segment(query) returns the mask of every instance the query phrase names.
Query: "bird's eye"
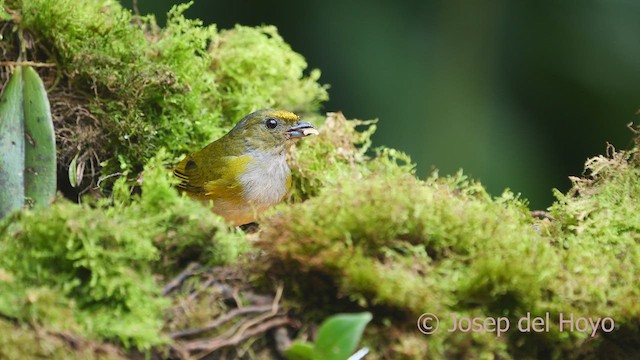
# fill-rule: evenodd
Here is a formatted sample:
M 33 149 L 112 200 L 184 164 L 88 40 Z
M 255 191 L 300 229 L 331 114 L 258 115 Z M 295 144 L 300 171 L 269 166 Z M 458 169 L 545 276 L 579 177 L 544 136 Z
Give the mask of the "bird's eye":
M 276 120 L 272 118 L 268 118 L 265 123 L 267 128 L 269 129 L 273 129 L 277 127 L 278 123 L 277 120 Z

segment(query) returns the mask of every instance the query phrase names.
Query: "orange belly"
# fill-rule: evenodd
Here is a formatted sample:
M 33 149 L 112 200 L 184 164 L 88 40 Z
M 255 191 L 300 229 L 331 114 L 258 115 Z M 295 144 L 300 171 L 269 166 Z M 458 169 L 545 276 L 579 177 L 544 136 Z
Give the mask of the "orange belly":
M 257 204 L 246 201 L 233 199 L 234 200 L 220 198 L 215 199 L 199 194 L 187 192 L 188 195 L 192 198 L 200 201 L 208 205 L 213 201 L 212 211 L 221 216 L 228 222 L 234 226 L 238 226 L 257 221 L 258 216 L 271 207 L 271 204 Z

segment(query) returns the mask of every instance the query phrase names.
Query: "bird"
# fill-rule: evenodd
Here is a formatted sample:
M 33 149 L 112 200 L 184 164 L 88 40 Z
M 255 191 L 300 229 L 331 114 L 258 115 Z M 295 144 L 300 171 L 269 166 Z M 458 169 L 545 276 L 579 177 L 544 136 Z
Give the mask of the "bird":
M 295 113 L 283 110 L 263 109 L 244 116 L 228 133 L 200 150 L 188 155 L 174 168 L 173 173 L 179 180 L 178 188 L 192 198 L 207 203 L 213 202 L 213 212 L 219 214 L 235 227 L 254 222 L 261 213 L 282 201 L 289 192 L 291 185 L 291 171 L 286 160 L 286 153 L 292 143 L 301 138 L 311 135 L 317 135 L 318 131 L 311 123 L 304 121 Z

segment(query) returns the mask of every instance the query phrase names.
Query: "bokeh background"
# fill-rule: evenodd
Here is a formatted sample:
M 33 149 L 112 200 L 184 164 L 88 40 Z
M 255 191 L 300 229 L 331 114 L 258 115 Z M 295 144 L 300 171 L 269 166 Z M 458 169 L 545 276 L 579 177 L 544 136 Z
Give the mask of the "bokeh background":
M 467 175 L 480 180 L 495 195 L 507 187 L 529 199 L 532 209 L 544 209 L 553 202 L 552 187 L 566 192 L 570 184 L 568 176 L 581 174 L 584 162 L 588 157 L 604 153 L 608 141 L 618 148 L 630 148 L 632 135 L 625 124 L 638 121 L 640 72 L 640 0 L 584 0 L 550 1 L 538 0 L 473 2 L 445 0 L 418 1 L 332 0 L 319 1 L 197 0 L 185 15 L 225 29 L 238 24 L 251 25 L 274 24 L 294 50 L 305 56 L 310 67 L 322 69 L 321 82 L 330 84 L 330 101 L 324 106 L 326 111 L 343 111 L 348 118 L 380 119 L 373 145 L 386 145 L 409 153 L 417 164 L 419 176 L 424 177 L 436 167 L 441 174 L 450 174 L 462 168 Z M 155 13 L 160 24 L 164 24 L 166 13 L 178 0 L 138 0 L 137 7 L 142 14 Z M 132 0 L 122 1 L 125 6 L 132 8 Z

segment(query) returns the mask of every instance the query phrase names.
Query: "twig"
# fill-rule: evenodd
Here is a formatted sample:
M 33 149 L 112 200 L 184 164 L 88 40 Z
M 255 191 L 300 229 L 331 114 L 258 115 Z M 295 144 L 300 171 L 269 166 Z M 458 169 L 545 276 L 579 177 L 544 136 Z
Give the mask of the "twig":
M 235 346 L 244 341 L 252 337 L 265 332 L 271 329 L 289 324 L 291 320 L 286 317 L 278 317 L 262 323 L 244 332 L 242 335 L 235 337 L 223 339 L 216 338 L 206 343 L 201 343 L 200 346 L 189 347 L 191 351 L 204 350 L 195 356 L 196 359 L 202 359 L 215 351 L 227 346 Z
M 227 322 L 237 316 L 249 313 L 258 312 L 262 312 L 267 311 L 271 309 L 271 305 L 264 305 L 262 306 L 250 306 L 239 308 L 234 309 L 223 315 L 217 318 L 203 327 L 199 328 L 189 329 L 176 331 L 169 334 L 170 338 L 174 339 L 196 335 L 209 331 Z
M 101 182 L 102 182 L 107 179 L 117 176 L 120 176 L 125 174 L 121 172 L 116 172 L 102 177 L 98 179 L 98 181 L 95 187 L 96 189 L 100 187 Z
M 252 346 L 259 340 L 257 337 L 247 339 L 243 344 L 234 347 L 232 350 L 235 350 L 235 355 L 234 353 L 236 359 L 255 359 L 256 357 L 252 350 Z M 250 352 L 252 353 L 248 356 L 244 356 Z M 230 357 L 226 356 L 223 358 L 227 359 Z
M 553 221 L 555 220 L 555 218 L 547 212 L 543 210 L 535 210 L 531 212 L 531 216 L 534 218 L 543 219 L 547 219 Z
M 55 67 L 58 65 L 55 63 L 48 63 L 29 61 L 0 61 L 0 66 L 22 66 L 43 67 Z
M 209 278 L 206 280 L 201 284 L 198 285 L 200 286 L 196 289 L 190 294 L 189 295 L 187 299 L 187 302 L 191 303 L 192 302 L 206 289 L 213 285 L 214 285 L 215 281 L 213 278 Z
M 238 331 L 233 337 L 239 337 L 252 326 L 274 316 L 278 313 L 279 307 L 279 302 L 281 298 L 283 290 L 283 286 L 279 285 L 276 291 L 276 295 L 275 296 L 273 302 L 271 306 L 271 312 L 264 314 L 253 319 L 244 324 Z
M 181 272 L 174 278 L 163 288 L 162 295 L 165 296 L 178 287 L 181 286 L 184 281 L 189 277 L 194 275 L 196 271 L 200 269 L 201 265 L 197 263 L 191 263 Z
M 101 354 L 102 355 L 114 355 L 116 359 L 125 357 L 121 350 L 113 344 L 96 342 L 82 337 L 73 333 L 60 331 L 56 331 L 34 328 L 38 335 L 40 337 L 45 339 L 53 337 L 63 342 L 67 346 L 78 352 L 87 351 L 87 350 L 91 352 L 95 355 Z
M 138 7 L 138 3 L 137 0 L 133 0 L 132 7 L 135 15 L 138 19 L 140 16 L 140 12 Z
M 281 299 L 283 291 L 283 286 L 279 285 L 271 305 L 265 306 L 265 310 L 272 310 L 268 312 L 239 324 L 237 330 L 232 328 L 227 334 L 221 336 L 213 339 L 204 341 L 200 340 L 189 343 L 184 347 L 190 352 L 199 352 L 194 358 L 201 359 L 223 347 L 230 346 L 234 346 L 256 335 L 264 332 L 270 329 L 288 324 L 292 321 L 287 317 L 279 317 L 273 318 L 278 314 L 279 308 L 279 303 Z M 245 308 L 239 308 L 238 311 Z

